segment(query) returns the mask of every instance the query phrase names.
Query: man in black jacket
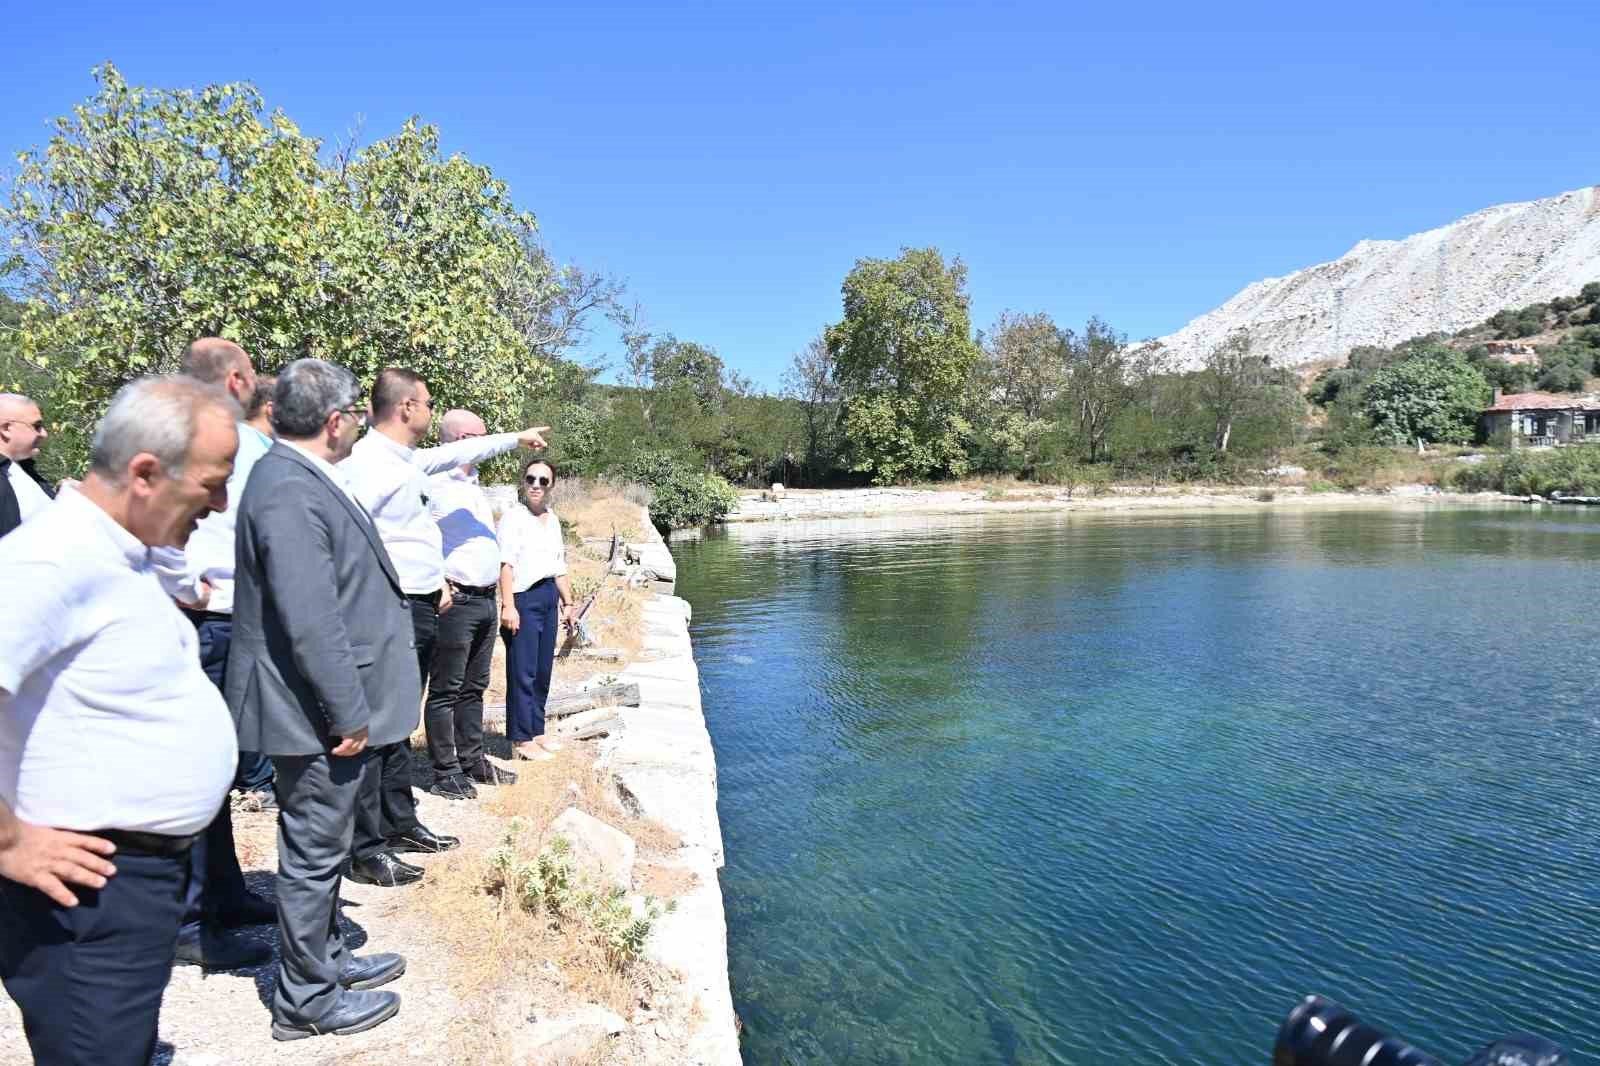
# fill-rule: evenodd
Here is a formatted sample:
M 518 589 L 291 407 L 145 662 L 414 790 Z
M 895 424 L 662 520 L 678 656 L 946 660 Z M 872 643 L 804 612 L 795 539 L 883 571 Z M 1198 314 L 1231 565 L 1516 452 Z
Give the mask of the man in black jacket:
M 0 393 L 0 536 L 4 536 L 50 502 L 56 492 L 36 471 L 34 461 L 48 434 L 39 408 L 32 400 L 18 394 Z

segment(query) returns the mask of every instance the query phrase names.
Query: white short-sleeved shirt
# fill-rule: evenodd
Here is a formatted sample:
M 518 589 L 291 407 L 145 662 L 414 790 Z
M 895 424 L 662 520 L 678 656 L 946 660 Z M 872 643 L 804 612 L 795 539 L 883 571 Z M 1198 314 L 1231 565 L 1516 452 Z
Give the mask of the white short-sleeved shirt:
M 559 520 L 553 509 L 547 509 L 543 518 L 536 518 L 525 506 L 515 505 L 506 510 L 500 520 L 498 533 L 502 563 L 513 566 L 512 592 L 522 592 L 542 579 L 566 575 L 565 547 Z
M 477 587 L 493 587 L 498 579 L 501 562 L 492 509 L 475 473 L 466 468 L 458 468 L 434 476 L 428 480 L 431 512 L 441 532 L 446 578 L 456 584 Z
M 62 493 L 55 503 L 0 542 L 0 585 L 8 601 L 0 616 L 0 796 L 23 821 L 70 830 L 122 829 L 181 836 L 201 832 L 216 815 L 232 781 L 237 761 L 236 727 L 220 693 L 200 668 L 196 631 L 164 592 L 146 547 L 90 500 L 76 493 Z

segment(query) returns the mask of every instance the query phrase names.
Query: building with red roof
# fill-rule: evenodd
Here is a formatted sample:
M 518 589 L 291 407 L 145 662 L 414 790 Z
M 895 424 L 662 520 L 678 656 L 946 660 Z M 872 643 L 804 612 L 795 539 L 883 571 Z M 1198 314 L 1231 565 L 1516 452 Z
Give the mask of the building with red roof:
M 1600 441 L 1600 398 L 1547 392 L 1531 392 L 1503 395 L 1496 389 L 1490 406 L 1481 413 L 1481 424 L 1486 438 L 1494 443 L 1503 440 L 1511 446 L 1552 446 Z

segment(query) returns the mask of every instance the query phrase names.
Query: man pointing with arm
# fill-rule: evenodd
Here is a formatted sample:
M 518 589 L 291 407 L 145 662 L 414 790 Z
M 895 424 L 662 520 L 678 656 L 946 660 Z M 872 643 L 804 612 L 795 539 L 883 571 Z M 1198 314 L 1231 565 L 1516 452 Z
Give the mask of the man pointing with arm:
M 372 427 L 339 467 L 371 516 L 398 572 L 411 612 L 419 687 L 427 681 L 440 614 L 450 608 L 451 590 L 447 586 L 441 532 L 431 512 L 428 476 L 452 468 L 472 465 L 520 447 L 538 450 L 545 446 L 541 427 L 510 433 L 467 438 L 435 448 L 417 449 L 432 426 L 433 401 L 427 385 L 413 370 L 386 368 L 374 380 L 370 406 Z M 396 859 L 394 851 L 439 852 L 458 846 L 457 838 L 435 834 L 418 821 L 412 788 L 409 753 L 403 742 L 380 747 L 362 789 L 350 876 L 354 881 L 393 887 L 420 880 L 421 868 Z M 413 706 L 413 723 L 421 710 Z

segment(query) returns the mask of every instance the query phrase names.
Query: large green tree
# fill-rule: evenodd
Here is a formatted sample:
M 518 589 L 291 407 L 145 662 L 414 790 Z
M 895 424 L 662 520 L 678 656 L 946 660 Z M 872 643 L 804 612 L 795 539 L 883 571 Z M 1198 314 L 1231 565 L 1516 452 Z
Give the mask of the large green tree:
M 965 267 L 958 258 L 947 264 L 936 248 L 905 249 L 897 259 L 859 259 L 842 286 L 844 318 L 826 331 L 826 343 L 843 396 L 841 426 L 851 467 L 880 485 L 938 474 L 960 475 L 967 468 L 964 442 L 970 428 L 962 413 L 965 388 L 980 351 L 972 338 Z
M 535 253 L 535 219 L 513 207 L 507 188 L 486 168 L 440 153 L 436 130 L 415 122 L 364 149 L 328 153 L 246 83 L 215 85 L 196 91 L 137 88 L 108 66 L 96 70 L 97 93 L 56 123 L 47 148 L 22 154 L 20 171 L 0 219 L 12 242 L 3 267 L 27 304 L 17 339 L 22 356 L 53 379 L 51 402 L 58 416 L 90 422 L 115 389 L 137 374 L 171 370 L 187 340 L 211 333 L 238 340 L 269 367 L 307 353 L 341 362 L 364 377 L 389 364 L 409 365 L 427 377 L 443 404 L 473 406 L 493 421 L 517 409 L 527 390 L 548 375 L 529 336 L 560 296 L 564 277 Z
M 1472 440 L 1479 415 L 1490 397 L 1490 388 L 1483 374 L 1459 354 L 1446 348 L 1418 355 L 1377 372 L 1367 384 L 1362 394 L 1362 410 L 1374 428 L 1375 439 L 1392 444 L 1406 444 L 1420 440 L 1439 443 L 1463 443 Z

